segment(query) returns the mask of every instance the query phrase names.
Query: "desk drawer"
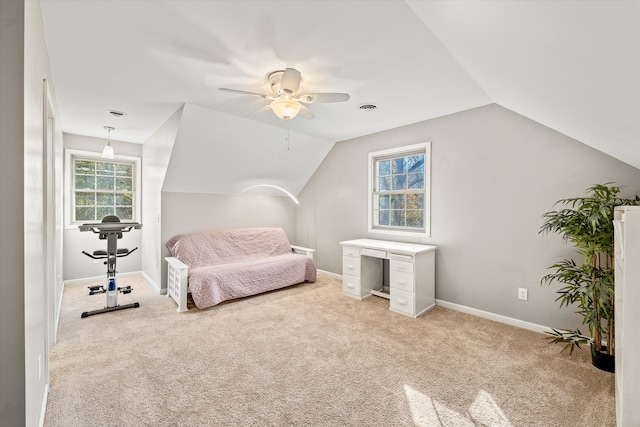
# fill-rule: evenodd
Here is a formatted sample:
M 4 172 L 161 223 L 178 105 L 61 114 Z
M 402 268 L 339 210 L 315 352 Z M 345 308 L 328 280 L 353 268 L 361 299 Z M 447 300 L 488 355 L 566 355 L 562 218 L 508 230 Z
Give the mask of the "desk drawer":
M 360 252 L 359 248 L 347 246 L 343 246 L 343 256 L 355 257 L 359 257 L 360 256 Z
M 413 294 L 395 289 L 391 287 L 390 294 L 390 308 L 394 311 L 400 312 L 411 316 L 415 316 L 415 298 Z
M 414 293 L 414 276 L 413 274 L 395 270 L 390 270 L 390 287 L 393 288 L 405 291 L 405 292 Z
M 409 273 L 414 273 L 414 264 L 413 262 L 403 261 L 393 259 L 391 260 L 390 261 L 390 269 L 392 270 Z
M 343 292 L 355 296 L 360 297 L 361 291 L 360 282 L 360 278 L 348 275 L 343 275 Z
M 362 256 L 366 256 L 378 258 L 386 258 L 386 254 L 387 255 L 386 251 L 380 250 L 371 249 L 365 248 L 361 248 L 360 252 Z
M 360 277 L 360 263 L 361 261 L 359 257 L 357 258 L 347 256 L 343 256 L 343 275 L 349 275 L 357 277 Z

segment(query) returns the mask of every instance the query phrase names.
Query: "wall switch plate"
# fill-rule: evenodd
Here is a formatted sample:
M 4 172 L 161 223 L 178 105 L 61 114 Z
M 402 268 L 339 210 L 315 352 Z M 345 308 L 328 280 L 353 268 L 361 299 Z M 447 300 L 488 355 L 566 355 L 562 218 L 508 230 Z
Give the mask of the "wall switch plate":
M 528 300 L 528 292 L 527 288 L 518 288 L 518 299 L 523 300 Z

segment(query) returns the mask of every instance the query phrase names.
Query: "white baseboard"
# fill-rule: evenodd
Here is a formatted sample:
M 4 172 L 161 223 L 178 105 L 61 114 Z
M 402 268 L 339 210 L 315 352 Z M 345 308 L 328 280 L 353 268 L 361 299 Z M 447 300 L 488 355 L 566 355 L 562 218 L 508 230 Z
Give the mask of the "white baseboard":
M 47 403 L 49 391 L 49 384 L 45 384 L 45 389 L 44 391 L 42 404 L 40 414 L 38 425 L 39 427 L 43 427 L 45 419 Z
M 141 274 L 144 279 L 155 289 L 158 294 L 162 295 L 167 293 L 167 289 L 162 289 L 152 280 L 150 276 L 149 276 L 143 271 L 142 270 Z
M 60 289 L 60 294 L 58 298 L 59 303 L 58 304 L 57 311 L 55 319 L 55 324 L 54 329 L 55 327 L 54 336 L 54 342 L 51 344 L 56 344 L 57 342 L 57 338 L 59 327 L 60 317 L 64 292 L 64 283 L 63 281 L 63 285 Z
M 342 275 L 318 269 L 317 268 L 317 273 L 320 274 L 324 275 L 337 279 L 342 280 Z
M 552 329 L 549 327 L 533 323 L 501 315 L 481 310 L 461 305 L 437 299 L 435 301 L 437 306 L 462 312 L 501 323 L 541 333 Z M 342 279 L 342 275 L 318 269 L 317 273 L 341 280 Z
M 91 281 L 106 280 L 106 275 L 99 276 L 89 277 L 77 279 L 65 280 L 63 283 L 64 286 L 68 285 L 72 285 Z M 135 271 L 133 272 L 121 273 L 117 273 L 117 277 L 125 277 L 139 275 L 142 273 L 139 271 Z
M 551 328 L 549 327 L 529 322 L 497 314 L 477 309 L 457 304 L 437 299 L 436 300 L 436 305 L 441 307 L 450 309 L 473 315 L 505 324 L 518 327 L 540 333 L 551 330 Z

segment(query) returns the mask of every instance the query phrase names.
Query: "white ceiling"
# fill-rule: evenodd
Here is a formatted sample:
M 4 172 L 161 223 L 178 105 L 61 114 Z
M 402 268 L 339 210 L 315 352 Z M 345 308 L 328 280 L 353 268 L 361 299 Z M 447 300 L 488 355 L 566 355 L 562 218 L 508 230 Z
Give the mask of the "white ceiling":
M 292 66 L 303 73 L 302 90 L 308 92 L 348 92 L 352 99 L 347 103 L 311 105 L 315 120 L 293 119 L 289 124 L 291 131 L 334 142 L 432 118 L 494 102 L 595 147 L 640 168 L 640 1 L 619 2 L 393 1 L 164 1 L 40 0 L 63 131 L 106 138 L 105 124 L 116 127 L 111 138 L 141 144 L 184 103 L 196 104 L 212 110 L 280 127 L 283 123 L 270 112 L 250 116 L 264 104 L 265 100 L 218 91 L 219 86 L 263 93 L 268 90 L 267 73 Z M 364 103 L 379 104 L 376 112 L 362 112 L 357 107 Z M 111 109 L 128 113 L 123 119 L 115 119 L 106 112 Z

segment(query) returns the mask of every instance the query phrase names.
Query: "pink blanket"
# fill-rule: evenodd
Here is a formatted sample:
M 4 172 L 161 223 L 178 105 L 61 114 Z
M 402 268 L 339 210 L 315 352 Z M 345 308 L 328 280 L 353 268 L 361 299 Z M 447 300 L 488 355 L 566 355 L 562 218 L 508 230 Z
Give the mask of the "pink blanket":
M 289 242 L 283 229 L 277 228 L 248 228 L 243 229 L 203 232 L 176 236 L 167 241 L 167 247 L 172 255 L 189 266 L 188 282 L 194 302 L 198 308 L 206 308 L 227 300 L 256 294 L 308 281 L 313 283 L 316 278 L 316 268 L 311 259 L 303 255 L 293 253 Z

